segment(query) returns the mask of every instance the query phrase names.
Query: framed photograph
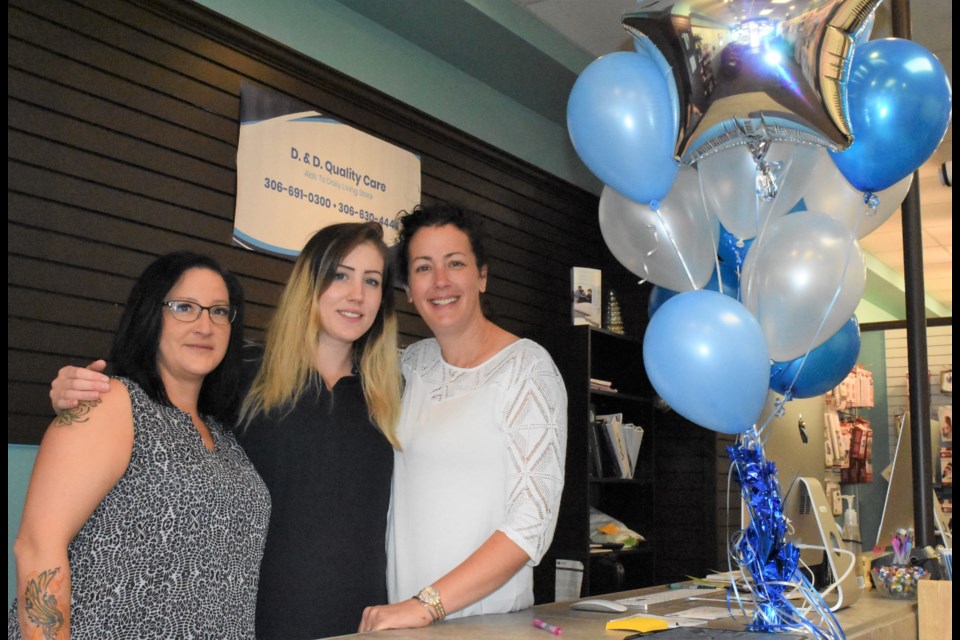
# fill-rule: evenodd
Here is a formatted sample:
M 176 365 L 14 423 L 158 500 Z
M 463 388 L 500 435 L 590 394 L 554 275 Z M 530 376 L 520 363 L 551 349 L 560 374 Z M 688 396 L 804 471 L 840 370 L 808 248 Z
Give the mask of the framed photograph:
M 941 372 L 940 377 L 940 385 L 942 393 L 952 393 L 952 369 L 950 370 L 946 370 Z
M 601 270 L 583 267 L 572 267 L 571 272 L 572 321 L 575 325 L 586 324 L 601 327 L 601 283 L 602 275 Z

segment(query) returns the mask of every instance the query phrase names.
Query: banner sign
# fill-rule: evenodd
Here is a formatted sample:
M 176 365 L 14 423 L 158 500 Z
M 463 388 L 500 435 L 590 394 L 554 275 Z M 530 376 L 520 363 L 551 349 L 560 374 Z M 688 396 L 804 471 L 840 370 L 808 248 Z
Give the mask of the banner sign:
M 389 245 L 395 241 L 398 212 L 414 208 L 420 201 L 420 161 L 416 155 L 314 111 L 303 110 L 276 116 L 277 104 L 264 107 L 271 97 L 268 91 L 245 85 L 242 89 L 241 121 L 237 160 L 237 188 L 234 242 L 249 249 L 282 256 L 296 256 L 310 237 L 320 228 L 342 222 L 375 221 L 384 226 L 384 240 Z M 291 102 L 279 96 L 280 101 Z

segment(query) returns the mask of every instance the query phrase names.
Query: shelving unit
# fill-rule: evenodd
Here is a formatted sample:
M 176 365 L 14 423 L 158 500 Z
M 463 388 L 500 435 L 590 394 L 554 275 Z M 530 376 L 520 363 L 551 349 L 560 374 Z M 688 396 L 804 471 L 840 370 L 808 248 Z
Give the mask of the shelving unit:
M 558 558 L 580 561 L 584 566 L 581 597 L 679 580 L 695 572 L 707 572 L 714 567 L 717 512 L 716 485 L 716 434 L 689 423 L 673 412 L 662 412 L 655 408 L 655 393 L 643 369 L 643 340 L 587 326 L 574 326 L 555 337 L 550 350 L 565 380 L 568 393 L 568 435 L 565 488 L 553 546 L 537 571 L 535 588 L 538 602 L 552 601 L 554 584 L 551 574 Z M 590 474 L 589 432 L 591 408 L 595 414 L 623 413 L 623 420 L 643 427 L 644 434 L 633 478 L 596 477 Z M 590 506 L 618 520 L 647 540 L 632 549 L 590 553 Z M 611 381 L 616 392 L 591 389 L 590 378 Z
M 948 510 L 944 510 L 944 517 L 948 524 L 952 519 L 952 486 L 953 482 L 952 465 L 952 450 L 953 446 L 952 429 L 952 404 L 948 407 L 939 407 L 932 412 L 934 417 L 938 419 L 941 425 L 941 437 L 939 441 L 939 454 L 938 467 L 935 471 L 936 481 L 933 488 L 942 510 L 946 500 L 950 506 Z M 949 416 L 950 425 L 949 429 L 944 429 L 943 422 L 946 416 Z M 950 463 L 950 471 L 946 476 L 944 473 L 947 461 Z M 942 412 L 939 410 L 947 410 Z

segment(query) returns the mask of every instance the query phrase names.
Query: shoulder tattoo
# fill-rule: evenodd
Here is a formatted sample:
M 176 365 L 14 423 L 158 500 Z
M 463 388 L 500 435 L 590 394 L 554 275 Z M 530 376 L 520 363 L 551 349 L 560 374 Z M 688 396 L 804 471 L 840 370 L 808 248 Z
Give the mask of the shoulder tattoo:
M 87 422 L 89 418 L 89 412 L 103 401 L 99 399 L 87 401 L 81 401 L 76 408 L 62 411 L 58 416 L 55 423 L 59 426 L 70 425 L 74 423 L 80 423 Z

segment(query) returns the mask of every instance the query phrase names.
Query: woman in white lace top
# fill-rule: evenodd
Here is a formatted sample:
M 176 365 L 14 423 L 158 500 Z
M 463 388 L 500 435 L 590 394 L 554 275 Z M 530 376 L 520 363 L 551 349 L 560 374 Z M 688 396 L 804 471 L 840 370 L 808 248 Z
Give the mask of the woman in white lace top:
M 549 547 L 555 526 L 563 484 L 566 437 L 566 394 L 562 380 L 549 354 L 539 345 L 505 331 L 484 316 L 479 298 L 487 286 L 487 265 L 476 226 L 460 209 L 445 206 L 419 207 L 402 219 L 399 268 L 408 296 L 436 337 L 407 348 L 402 365 L 406 384 L 398 435 L 403 451 L 396 454 L 387 544 L 389 605 L 366 608 L 359 630 L 421 627 L 448 617 L 513 611 L 533 605 L 532 569 Z

